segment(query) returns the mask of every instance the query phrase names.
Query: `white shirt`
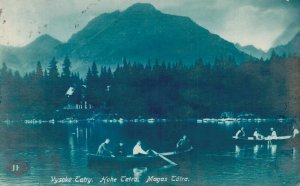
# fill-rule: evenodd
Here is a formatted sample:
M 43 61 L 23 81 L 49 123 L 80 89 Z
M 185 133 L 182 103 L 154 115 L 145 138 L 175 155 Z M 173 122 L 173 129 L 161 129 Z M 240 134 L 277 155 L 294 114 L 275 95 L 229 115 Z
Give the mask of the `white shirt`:
M 295 137 L 298 133 L 299 135 L 299 130 L 298 129 L 294 129 L 293 132 L 293 137 Z
M 276 131 L 272 131 L 271 136 L 272 137 L 277 137 L 277 135 Z
M 141 145 L 137 144 L 136 144 L 133 149 L 133 155 L 142 154 L 147 154 L 147 152 L 146 152 L 142 149 Z

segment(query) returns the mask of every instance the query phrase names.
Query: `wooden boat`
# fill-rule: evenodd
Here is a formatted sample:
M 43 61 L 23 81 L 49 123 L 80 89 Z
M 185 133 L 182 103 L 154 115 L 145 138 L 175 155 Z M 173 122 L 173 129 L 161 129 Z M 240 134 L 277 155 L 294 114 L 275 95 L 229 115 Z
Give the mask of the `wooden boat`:
M 292 136 L 285 136 L 269 137 L 265 137 L 261 139 L 257 139 L 253 137 L 237 138 L 239 137 L 234 136 L 231 138 L 235 141 L 234 142 L 238 143 L 247 144 L 265 144 L 272 143 L 270 144 L 277 143 L 275 144 L 282 142 L 287 142 L 285 141 L 293 139 Z
M 167 162 L 157 155 L 153 154 L 146 156 L 132 156 L 134 155 L 120 156 L 112 157 L 108 156 L 104 156 L 93 154 L 87 154 L 89 167 L 90 166 L 112 167 L 122 167 L 120 168 L 129 167 L 149 167 L 160 166 L 168 164 Z M 174 161 L 179 160 L 183 160 L 193 149 L 193 147 L 190 148 L 184 151 L 179 152 L 173 151 L 175 152 L 168 152 L 158 153 L 165 157 L 169 158 Z

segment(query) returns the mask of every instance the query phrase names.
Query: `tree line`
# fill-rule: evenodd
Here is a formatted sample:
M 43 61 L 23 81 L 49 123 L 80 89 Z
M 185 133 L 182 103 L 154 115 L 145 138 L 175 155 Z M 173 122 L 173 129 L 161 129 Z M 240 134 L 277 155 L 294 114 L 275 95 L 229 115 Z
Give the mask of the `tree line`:
M 278 56 L 274 53 L 269 60 L 256 60 L 251 58 L 247 62 L 237 65 L 234 58 L 226 57 L 216 58 L 214 64 L 204 63 L 201 59 L 188 66 L 180 62 L 167 64 L 159 61 L 149 61 L 145 64 L 131 62 L 125 59 L 113 70 L 107 66 L 98 67 L 94 61 L 84 78 L 71 70 L 72 64 L 68 56 L 63 60 L 61 74 L 58 69 L 58 62 L 54 57 L 44 69 L 39 61 L 36 66 L 36 70 L 21 76 L 18 71 L 13 72 L 3 63 L 0 73 L 0 88 L 1 92 L 0 114 L 2 119 L 9 118 L 53 118 L 68 102 L 78 103 L 84 99 L 93 106 L 93 113 L 117 114 L 122 117 L 131 118 L 138 117 L 183 118 L 217 117 L 224 111 L 236 113 L 248 112 L 263 116 L 286 116 L 297 114 L 297 110 L 293 109 L 294 105 L 292 99 L 296 99 L 295 104 L 298 100 L 295 90 L 299 87 L 295 79 L 299 65 L 300 59 L 292 56 Z M 78 90 L 82 87 L 86 87 L 84 94 L 80 93 L 68 98 L 65 94 L 69 87 L 73 87 Z

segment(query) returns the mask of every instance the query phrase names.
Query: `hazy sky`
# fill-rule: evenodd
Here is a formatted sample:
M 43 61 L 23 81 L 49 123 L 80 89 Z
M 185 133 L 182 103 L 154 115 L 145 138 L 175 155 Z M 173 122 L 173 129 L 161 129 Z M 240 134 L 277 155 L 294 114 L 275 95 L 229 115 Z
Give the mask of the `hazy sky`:
M 151 3 L 162 12 L 191 17 L 195 22 L 211 31 L 232 42 L 238 42 L 243 45 L 253 44 L 257 47 L 265 50 L 271 47 L 272 43 L 287 29 L 299 29 L 300 11 L 300 0 L 138 0 L 140 1 L 132 0 L 0 0 L 0 44 L 5 45 L 22 46 L 30 42 L 43 33 L 47 33 L 62 41 L 67 41 L 73 33 L 77 32 L 85 26 L 87 22 L 96 16 L 105 12 L 110 12 L 118 9 L 123 10 L 129 6 L 137 2 L 147 2 Z

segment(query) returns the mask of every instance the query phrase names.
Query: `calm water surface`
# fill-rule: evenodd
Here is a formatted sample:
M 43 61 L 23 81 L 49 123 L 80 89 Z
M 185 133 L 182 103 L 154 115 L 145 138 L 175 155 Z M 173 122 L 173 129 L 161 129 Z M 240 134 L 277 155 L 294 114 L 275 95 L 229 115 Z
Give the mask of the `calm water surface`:
M 81 123 L 73 125 L 53 124 L 32 125 L 18 124 L 7 125 L 3 124 L 0 127 L 0 185 L 52 185 L 50 176 L 63 177 L 88 177 L 94 179 L 89 185 L 104 185 L 100 181 L 103 176 L 114 177 L 118 179 L 117 183 L 107 185 L 125 184 L 119 181 L 121 176 L 137 178 L 141 181 L 135 185 L 144 185 L 148 177 L 167 178 L 168 182 L 159 182 L 160 185 L 278 185 L 300 185 L 300 152 L 299 140 L 292 143 L 273 145 L 236 145 L 230 138 L 240 126 L 244 126 L 246 133 L 252 134 L 255 127 L 259 127 L 263 134 L 268 134 L 270 127 L 274 127 L 279 135 L 286 135 L 290 133 L 291 123 L 254 123 L 227 125 L 186 123 L 168 123 L 151 125 L 137 124 L 126 124 Z M 113 169 L 89 168 L 86 153 L 94 153 L 101 142 L 108 136 L 111 140 L 111 149 L 114 149 L 117 143 L 122 142 L 126 145 L 126 150 L 129 154 L 137 140 L 143 140 L 145 150 L 150 148 L 159 152 L 172 151 L 177 141 L 183 134 L 187 134 L 195 149 L 189 159 L 178 162 L 179 166 L 175 168 L 164 169 L 160 168 L 146 169 Z M 17 161 L 28 164 L 29 170 L 21 174 L 16 175 L 10 171 L 12 162 Z M 171 176 L 176 176 L 188 178 L 189 182 L 171 182 Z M 73 181 L 70 185 L 81 185 Z M 149 184 L 157 185 L 154 181 Z

